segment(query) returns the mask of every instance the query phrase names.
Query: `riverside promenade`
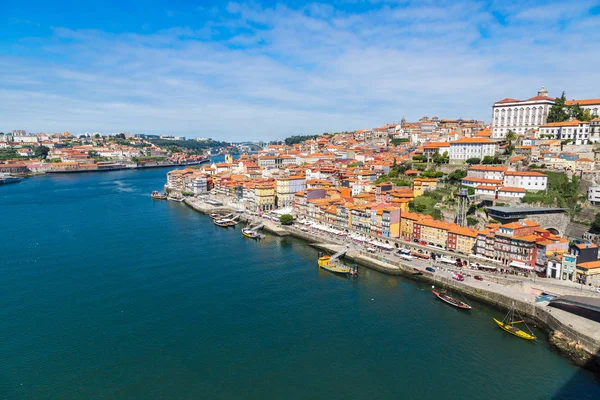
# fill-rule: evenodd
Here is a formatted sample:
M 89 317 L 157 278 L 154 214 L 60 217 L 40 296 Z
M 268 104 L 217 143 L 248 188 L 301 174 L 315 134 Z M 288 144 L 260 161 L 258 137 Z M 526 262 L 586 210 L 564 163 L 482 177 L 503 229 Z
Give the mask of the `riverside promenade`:
M 236 213 L 241 220 L 253 225 L 260 224 L 264 225 L 264 229 L 279 236 L 291 236 L 307 241 L 311 246 L 334 253 L 346 248 L 345 258 L 363 266 L 389 275 L 401 275 L 411 279 L 429 281 L 432 285 L 460 292 L 467 296 L 504 310 L 514 307 L 522 314 L 550 333 L 550 341 L 579 365 L 600 373 L 600 323 L 548 305 L 548 301 L 538 301 L 532 292 L 537 288 L 545 287 L 547 283 L 533 282 L 528 278 L 508 275 L 501 275 L 477 271 L 476 274 L 484 277 L 483 282 L 468 277 L 462 283 L 451 278 L 456 269 L 445 265 L 435 263 L 430 260 L 403 260 L 393 251 L 388 251 L 368 249 L 367 245 L 339 236 L 315 230 L 302 230 L 294 226 L 281 226 L 268 218 L 249 214 L 236 204 L 213 205 L 199 199 L 187 198 L 185 204 L 202 213 Z M 434 266 L 436 273 L 431 273 L 425 269 L 429 266 Z M 413 276 L 415 270 L 419 270 L 423 275 Z M 566 287 L 565 290 L 576 291 L 577 287 Z M 463 275 L 471 271 L 462 269 Z

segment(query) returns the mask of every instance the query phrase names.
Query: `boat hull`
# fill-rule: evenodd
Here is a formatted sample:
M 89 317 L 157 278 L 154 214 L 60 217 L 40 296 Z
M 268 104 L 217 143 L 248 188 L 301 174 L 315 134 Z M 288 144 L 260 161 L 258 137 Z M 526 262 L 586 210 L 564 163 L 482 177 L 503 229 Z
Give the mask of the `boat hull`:
M 324 265 L 319 267 L 329 272 L 340 275 L 348 275 L 350 274 L 352 270 L 350 268 L 346 267 L 338 266 Z
M 500 321 L 495 318 L 493 318 L 496 323 L 500 328 L 509 333 L 525 340 L 534 340 L 537 338 L 533 335 L 531 335 L 519 329 L 514 327 L 513 325 L 504 323 Z
M 450 296 L 441 293 L 434 290 L 432 290 L 432 291 L 437 298 L 446 303 L 454 307 L 462 309 L 469 310 L 473 307 L 461 301 L 455 299 Z

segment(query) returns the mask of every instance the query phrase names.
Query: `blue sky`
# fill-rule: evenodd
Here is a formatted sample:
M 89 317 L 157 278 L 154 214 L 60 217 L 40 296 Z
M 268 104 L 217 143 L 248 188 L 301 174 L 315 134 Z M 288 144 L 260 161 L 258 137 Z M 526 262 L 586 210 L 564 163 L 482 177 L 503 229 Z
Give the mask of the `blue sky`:
M 373 127 L 402 119 L 415 120 L 424 115 L 448 118 L 473 118 L 490 120 L 492 102 L 505 97 L 526 98 L 534 95 L 542 84 L 555 96 L 565 89 L 568 98 L 600 98 L 600 78 L 600 1 L 366 1 L 343 0 L 324 3 L 287 2 L 145 1 L 49 1 L 34 0 L 4 3 L 0 18 L 0 131 L 23 129 L 33 132 L 103 132 L 166 133 L 233 140 L 282 138 L 295 134 L 308 134 Z

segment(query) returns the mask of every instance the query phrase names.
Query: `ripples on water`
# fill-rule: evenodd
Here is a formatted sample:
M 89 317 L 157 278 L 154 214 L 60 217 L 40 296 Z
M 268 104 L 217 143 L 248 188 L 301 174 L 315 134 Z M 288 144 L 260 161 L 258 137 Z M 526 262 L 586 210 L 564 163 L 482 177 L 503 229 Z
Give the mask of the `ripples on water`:
M 39 399 L 69 398 L 276 399 L 327 398 L 331 399 L 396 398 L 503 399 L 510 397 L 534 399 L 600 399 L 600 387 L 591 375 L 575 367 L 551 350 L 542 331 L 538 343 L 523 342 L 499 330 L 490 318 L 503 314 L 476 303 L 470 314 L 449 307 L 434 299 L 427 284 L 420 284 L 360 268 L 358 280 L 337 277 L 316 268 L 317 252 L 298 240 L 269 236 L 259 243 L 242 237 L 239 230 L 214 227 L 209 218 L 196 213 L 181 204 L 151 200 L 148 193 L 163 186 L 166 169 L 38 177 L 0 188 L 0 209 L 4 230 L 0 281 L 2 330 L 0 376 L 0 395 L 6 398 Z

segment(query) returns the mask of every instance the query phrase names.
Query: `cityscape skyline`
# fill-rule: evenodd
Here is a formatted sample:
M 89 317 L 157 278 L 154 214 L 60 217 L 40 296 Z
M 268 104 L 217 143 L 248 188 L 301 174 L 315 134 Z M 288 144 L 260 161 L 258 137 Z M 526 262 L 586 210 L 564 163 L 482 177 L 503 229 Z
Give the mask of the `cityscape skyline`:
M 125 2 L 108 10 L 89 4 L 73 6 L 58 2 L 51 6 L 36 2 L 10 5 L 1 20 L 8 34 L 0 41 L 2 52 L 0 131 L 23 129 L 29 132 L 120 132 L 205 136 L 220 140 L 273 140 L 297 134 L 309 134 L 370 128 L 405 118 L 413 121 L 425 115 L 446 118 L 473 118 L 491 122 L 491 104 L 505 97 L 528 98 L 544 84 L 553 97 L 566 90 L 568 99 L 597 97 L 589 82 L 599 75 L 594 66 L 597 43 L 587 40 L 600 25 L 600 8 L 592 2 L 577 2 L 577 6 L 556 2 L 531 2 L 513 5 L 496 2 L 377 2 L 369 3 L 333 2 L 322 4 L 299 5 L 293 2 L 274 6 L 257 3 L 203 3 L 203 7 L 182 1 L 175 6 L 159 1 L 146 8 Z

